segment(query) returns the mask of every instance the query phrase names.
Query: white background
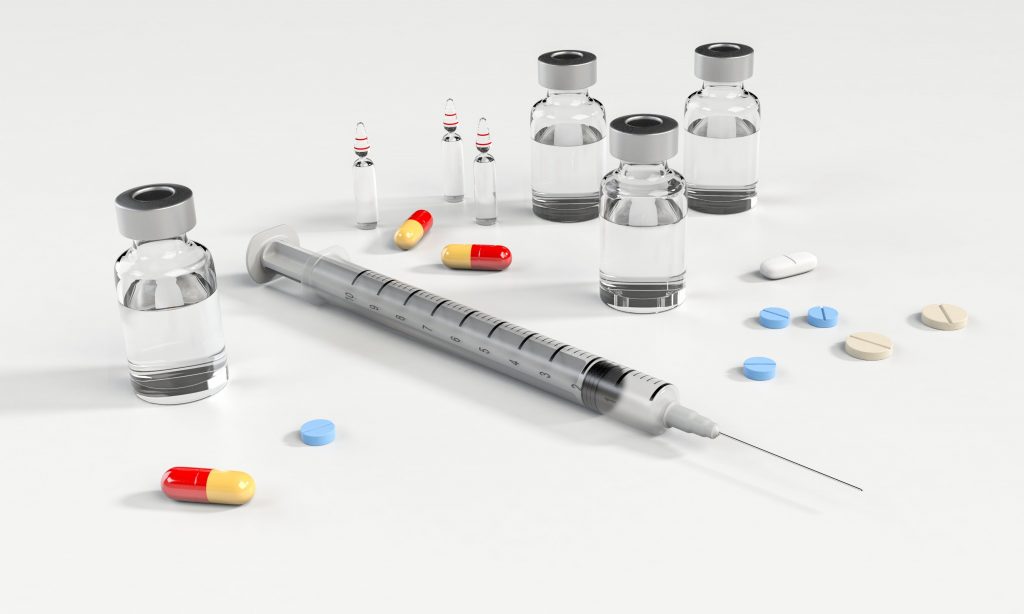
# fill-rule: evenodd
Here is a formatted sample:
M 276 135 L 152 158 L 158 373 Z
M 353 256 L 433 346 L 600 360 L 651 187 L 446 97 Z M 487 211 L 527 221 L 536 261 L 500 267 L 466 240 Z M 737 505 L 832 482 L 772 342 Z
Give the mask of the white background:
M 1021 344 L 1021 4 L 1013 2 L 461 2 L 6 2 L 0 15 L 0 191 L 4 260 L 0 370 L 0 611 L 294 611 L 314 605 L 345 612 L 711 612 L 1018 611 L 1022 522 L 1020 366 L 1011 349 Z M 597 222 L 566 226 L 542 222 L 529 212 L 529 106 L 539 98 L 535 57 L 563 47 L 593 50 L 599 57 L 598 96 L 612 117 L 639 111 L 680 116 L 685 97 L 699 85 L 692 73 L 693 47 L 722 39 L 754 46 L 757 69 L 748 86 L 764 101 L 760 209 L 728 218 L 691 214 L 688 227 L 689 301 L 669 314 L 636 317 L 611 311 L 597 299 Z M 730 442 L 671 433 L 655 439 L 306 299 L 289 281 L 259 288 L 244 274 L 243 253 L 251 234 L 278 223 L 292 223 L 311 249 L 341 244 L 361 264 L 676 383 L 685 402 L 719 421 L 724 429 L 865 487 L 859 493 Z M 207 401 L 179 407 L 149 406 L 132 396 L 113 291 L 113 261 L 128 242 L 117 234 L 112 198 L 126 188 L 159 180 L 183 183 L 195 191 L 199 223 L 192 235 L 217 257 L 232 382 Z M 438 199 L 441 104 L 455 97 L 468 139 L 480 114 L 490 119 L 499 174 L 500 224 L 478 229 L 466 209 Z M 248 470 L 257 480 L 257 497 L 242 508 L 179 504 L 158 493 L 158 478 L 172 464 Z M 368 125 L 384 211 L 378 232 L 354 230 L 349 166 L 354 122 Z M 498 275 L 447 271 L 437 261 L 444 243 L 506 243 L 516 255 L 512 268 Z M 751 319 L 767 304 L 801 313 L 816 303 L 839 308 L 840 326 L 820 331 L 799 320 L 783 331 L 761 329 Z M 820 268 L 799 278 L 767 283 L 752 273 L 763 258 L 795 249 L 816 252 Z M 854 331 L 877 331 L 895 339 L 896 355 L 883 363 L 858 362 L 842 353 L 840 342 Z M 437 226 L 415 251 L 399 253 L 388 238 L 409 211 L 431 208 Z M 928 330 L 915 317 L 923 305 L 937 302 L 958 303 L 971 313 L 971 326 L 957 333 Z M 328 447 L 304 447 L 296 438 L 299 424 L 317 416 L 334 420 L 340 436 Z M 752 355 L 773 356 L 781 366 L 774 382 L 746 382 L 736 368 Z

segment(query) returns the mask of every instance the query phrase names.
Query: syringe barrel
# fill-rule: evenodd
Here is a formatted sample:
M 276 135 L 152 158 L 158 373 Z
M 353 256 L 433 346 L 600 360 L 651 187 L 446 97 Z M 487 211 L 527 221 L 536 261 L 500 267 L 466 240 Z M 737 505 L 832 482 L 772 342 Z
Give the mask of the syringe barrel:
M 334 255 L 321 255 L 300 247 L 292 230 L 278 226 L 253 238 L 247 259 L 250 273 L 256 281 L 268 281 L 276 273 L 303 284 L 332 303 L 450 353 L 457 355 L 652 434 L 660 434 L 671 426 L 706 436 L 715 436 L 689 429 L 677 418 L 682 415 L 676 388 L 670 384 L 571 346 L 385 276 Z

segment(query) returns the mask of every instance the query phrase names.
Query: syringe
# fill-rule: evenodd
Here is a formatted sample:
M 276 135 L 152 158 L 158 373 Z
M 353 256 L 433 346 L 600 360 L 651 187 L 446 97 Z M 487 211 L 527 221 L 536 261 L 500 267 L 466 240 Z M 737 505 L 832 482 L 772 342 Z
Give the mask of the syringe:
M 427 343 L 652 434 L 660 434 L 671 428 L 713 439 L 721 435 L 851 487 L 861 488 L 721 432 L 715 422 L 680 404 L 676 386 L 566 344 L 383 275 L 332 254 L 327 256 L 301 248 L 297 234 L 289 226 L 278 226 L 256 234 L 249 243 L 246 258 L 248 272 L 254 281 L 265 284 L 279 274 L 310 288 L 330 302 Z

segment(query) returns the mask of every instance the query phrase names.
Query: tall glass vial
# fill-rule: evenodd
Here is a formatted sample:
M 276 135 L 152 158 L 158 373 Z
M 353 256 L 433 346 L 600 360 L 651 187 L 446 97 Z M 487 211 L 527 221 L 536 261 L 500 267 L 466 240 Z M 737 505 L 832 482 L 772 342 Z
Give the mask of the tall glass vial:
M 590 52 L 574 50 L 562 50 L 545 53 L 538 57 L 539 83 L 548 90 L 547 96 L 533 106 L 531 116 L 532 152 L 532 200 L 534 213 L 542 219 L 559 222 L 578 222 L 596 218 L 598 214 L 601 178 L 604 171 L 604 153 L 606 129 L 606 114 L 603 105 L 589 95 L 588 88 L 597 82 L 596 56 Z
M 463 159 L 463 146 L 461 136 L 456 132 L 459 122 L 453 99 L 449 98 L 446 102 L 443 114 L 442 122 L 445 133 L 442 139 L 442 189 L 444 201 L 451 203 L 461 203 L 464 199 Z
M 159 404 L 181 404 L 208 397 L 228 385 L 228 372 L 217 291 L 217 278 L 211 254 L 204 246 L 189 239 L 186 235 L 196 224 L 193 196 L 190 188 L 175 184 L 153 184 L 127 190 L 117 197 L 115 202 L 119 231 L 133 243 L 115 262 L 115 282 L 126 346 L 130 377 L 137 396 L 146 401 Z
M 687 98 L 684 115 L 683 173 L 687 182 L 686 194 L 690 209 L 707 213 L 722 214 L 738 213 L 753 208 L 757 200 L 758 143 L 762 109 L 757 97 L 745 89 L 743 82 L 753 75 L 753 49 L 746 45 L 731 43 L 714 43 L 696 47 L 695 75 L 704 81 L 702 88 Z
M 492 142 L 486 118 L 479 118 L 475 145 L 479 154 L 473 159 L 474 188 L 474 216 L 477 224 L 487 226 L 495 224 L 497 217 L 495 159 L 490 152 Z
M 359 121 L 356 126 L 356 130 L 353 147 L 356 158 L 353 164 L 353 189 L 356 208 L 356 226 L 360 229 L 376 229 L 378 222 L 378 199 L 374 163 L 368 156 L 370 145 L 364 123 Z
M 605 304 L 617 310 L 632 313 L 657 313 L 674 308 L 685 300 L 685 221 L 687 208 L 684 199 L 684 180 L 680 174 L 669 167 L 666 161 L 676 155 L 678 148 L 678 124 L 673 118 L 651 114 L 621 116 L 610 123 L 610 149 L 612 156 L 620 160 L 619 167 L 604 176 L 600 206 L 601 222 L 600 295 Z

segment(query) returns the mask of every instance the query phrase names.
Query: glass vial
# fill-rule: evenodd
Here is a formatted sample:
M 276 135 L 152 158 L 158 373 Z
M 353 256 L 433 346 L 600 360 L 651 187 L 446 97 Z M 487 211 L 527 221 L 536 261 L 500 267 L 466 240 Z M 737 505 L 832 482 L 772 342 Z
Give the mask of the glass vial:
M 531 116 L 532 200 L 534 213 L 542 219 L 559 222 L 577 222 L 597 218 L 599 208 L 601 178 L 604 171 L 604 154 L 606 127 L 606 114 L 603 105 L 589 95 L 588 88 L 597 82 L 596 56 L 590 52 L 574 50 L 546 52 L 538 58 L 539 83 L 548 90 L 546 97 L 533 106 Z
M 353 166 L 353 186 L 356 209 L 356 226 L 360 229 L 373 229 L 377 227 L 379 215 L 374 163 L 368 156 L 370 146 L 364 123 L 360 122 L 356 126 L 353 149 L 356 156 Z
M 677 154 L 678 148 L 678 124 L 673 118 L 651 114 L 618 117 L 610 123 L 610 149 L 612 156 L 620 160 L 619 167 L 604 176 L 600 208 L 601 218 L 600 295 L 603 302 L 614 309 L 630 313 L 657 313 L 674 308 L 685 300 L 685 226 L 686 208 L 683 177 L 665 162 Z
M 478 153 L 473 162 L 474 188 L 474 210 L 475 220 L 478 225 L 488 226 L 495 224 L 497 217 L 497 207 L 495 177 L 495 158 L 489 153 L 492 142 L 486 118 L 479 118 L 476 139 L 476 146 Z
M 451 203 L 460 203 L 464 201 L 463 154 L 462 138 L 456 131 L 459 123 L 453 99 L 449 98 L 446 102 L 443 114 L 443 125 L 445 133 L 442 139 L 442 190 L 444 201 Z
M 714 43 L 696 47 L 695 75 L 704 81 L 702 88 L 687 98 L 684 115 L 683 173 L 686 179 L 686 195 L 690 209 L 712 214 L 728 214 L 746 211 L 754 207 L 757 200 L 758 144 L 761 115 L 758 97 L 746 90 L 743 82 L 753 75 L 753 49 L 746 45 L 731 43 Z
M 154 184 L 126 190 L 115 201 L 119 231 L 133 243 L 115 262 L 115 282 L 126 346 L 130 377 L 137 396 L 146 401 L 159 404 L 181 404 L 208 397 L 228 385 L 228 372 L 217 291 L 217 278 L 211 254 L 204 246 L 189 239 L 186 234 L 197 224 L 193 196 L 189 187 L 173 184 Z

